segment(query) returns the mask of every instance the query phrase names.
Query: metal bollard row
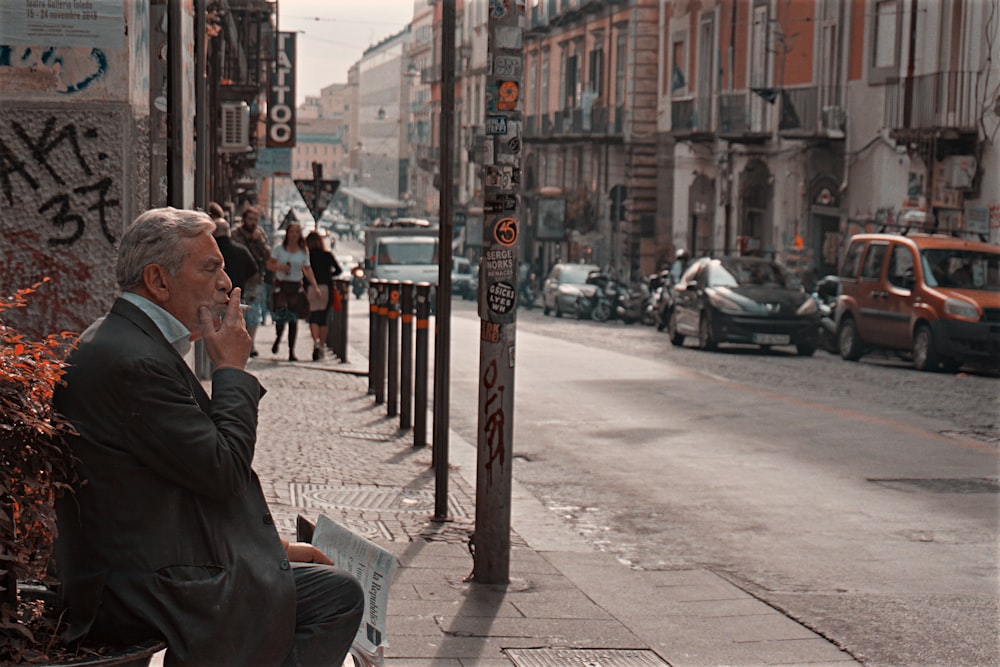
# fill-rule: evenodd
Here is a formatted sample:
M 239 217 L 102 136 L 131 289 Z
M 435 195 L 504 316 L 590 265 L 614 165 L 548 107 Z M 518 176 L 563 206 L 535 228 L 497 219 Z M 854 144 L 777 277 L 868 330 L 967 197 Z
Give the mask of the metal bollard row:
M 424 283 L 372 280 L 369 294 L 369 394 L 374 395 L 376 405 L 386 404 L 387 416 L 399 418 L 400 429 L 414 429 L 414 447 L 426 446 L 427 434 L 428 336 L 430 308 L 430 284 Z

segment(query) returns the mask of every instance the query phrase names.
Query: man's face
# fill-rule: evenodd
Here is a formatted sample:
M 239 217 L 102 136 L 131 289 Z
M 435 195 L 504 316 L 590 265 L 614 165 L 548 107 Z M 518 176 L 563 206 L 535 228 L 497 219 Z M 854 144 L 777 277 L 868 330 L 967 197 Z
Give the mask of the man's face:
M 258 215 L 255 213 L 248 212 L 243 215 L 242 221 L 247 230 L 252 231 L 256 229 L 258 220 Z
M 213 236 L 207 232 L 181 241 L 187 252 L 185 260 L 177 275 L 167 276 L 168 286 L 167 300 L 160 305 L 182 322 L 192 333 L 191 340 L 195 340 L 201 337 L 198 313 L 201 306 L 209 307 L 215 317 L 220 316 L 228 300 L 228 294 L 232 287 L 231 281 L 223 270 L 224 264 L 223 257 Z

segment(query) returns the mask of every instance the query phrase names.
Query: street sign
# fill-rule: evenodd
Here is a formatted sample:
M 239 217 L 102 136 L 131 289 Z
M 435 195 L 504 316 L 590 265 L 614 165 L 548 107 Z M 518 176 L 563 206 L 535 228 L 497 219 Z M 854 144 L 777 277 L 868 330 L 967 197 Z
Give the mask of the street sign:
M 330 203 L 340 184 L 340 180 L 318 180 L 314 179 L 306 180 L 295 179 L 294 182 L 314 219 L 318 221 L 327 207 Z

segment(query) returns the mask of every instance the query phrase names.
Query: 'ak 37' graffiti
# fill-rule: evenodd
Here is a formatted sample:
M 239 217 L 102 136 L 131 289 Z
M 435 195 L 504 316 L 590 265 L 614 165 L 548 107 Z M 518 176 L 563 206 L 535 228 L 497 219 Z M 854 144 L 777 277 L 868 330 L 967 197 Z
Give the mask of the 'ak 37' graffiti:
M 82 146 L 100 139 L 97 128 L 78 129 L 74 123 L 57 124 L 56 116 L 51 116 L 33 130 L 21 122 L 13 121 L 0 129 L 0 187 L 8 205 L 15 206 L 15 184 L 18 180 L 39 195 L 36 211 L 61 233 L 48 238 L 48 243 L 53 246 L 72 245 L 84 235 L 87 213 L 97 217 L 103 235 L 112 246 L 117 241 L 109 223 L 111 210 L 120 207 L 120 201 L 110 197 L 114 188 L 111 177 L 96 175 L 86 155 L 95 155 L 99 162 L 109 157 L 104 151 L 84 151 Z

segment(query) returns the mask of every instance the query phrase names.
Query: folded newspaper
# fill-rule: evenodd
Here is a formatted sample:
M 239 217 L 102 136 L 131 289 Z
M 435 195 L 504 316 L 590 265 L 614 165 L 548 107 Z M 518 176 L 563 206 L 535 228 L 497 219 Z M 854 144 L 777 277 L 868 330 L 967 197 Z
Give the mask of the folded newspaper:
M 397 560 L 393 554 L 324 515 L 319 515 L 312 537 L 312 544 L 333 560 L 336 566 L 349 572 L 359 581 L 365 592 L 365 614 L 351 649 L 352 655 L 364 665 L 378 667 L 384 666 L 384 650 L 388 643 L 386 636 L 387 606 L 390 588 L 397 566 Z

